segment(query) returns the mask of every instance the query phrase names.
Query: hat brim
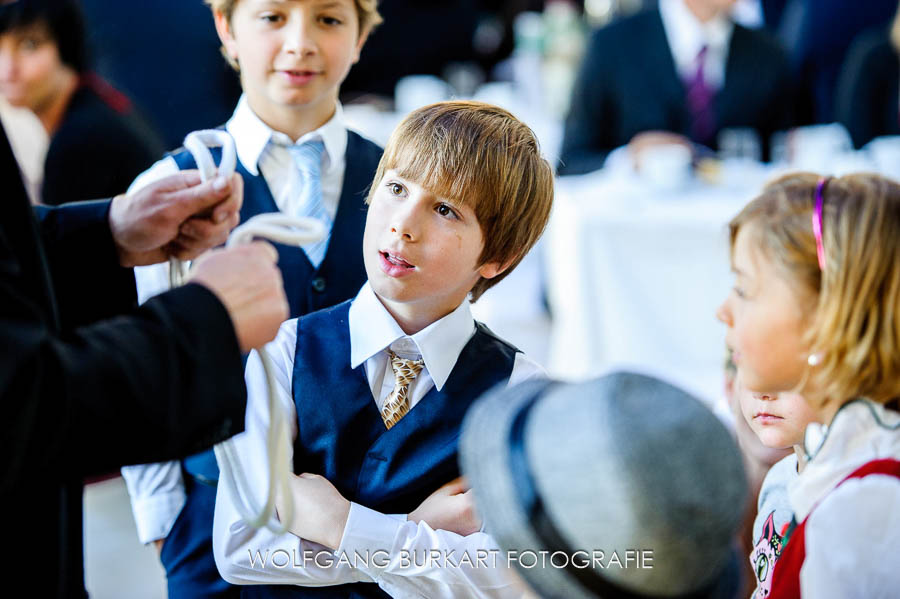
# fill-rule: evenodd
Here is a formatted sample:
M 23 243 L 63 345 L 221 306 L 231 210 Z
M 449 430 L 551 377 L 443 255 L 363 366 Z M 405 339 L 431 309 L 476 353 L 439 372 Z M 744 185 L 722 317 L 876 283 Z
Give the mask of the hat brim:
M 542 568 L 540 562 L 533 566 L 534 558 L 527 554 L 550 550 L 534 532 L 533 523 L 523 504 L 522 491 L 517 488 L 510 466 L 510 444 L 512 427 L 518 415 L 534 401 L 542 401 L 559 393 L 571 392 L 571 385 L 538 379 L 507 388 L 497 388 L 486 394 L 471 407 L 464 421 L 459 446 L 461 468 L 473 490 L 478 511 L 485 524 L 485 529 L 495 540 L 503 552 L 500 557 L 542 598 L 592 599 L 596 596 L 583 586 L 568 570 L 548 564 Z M 729 564 L 714 575 L 705 588 L 696 595 L 714 598 L 735 596 L 740 580 L 739 560 L 729 551 L 722 561 Z M 526 422 L 526 439 L 529 426 L 540 424 Z
M 541 566 L 539 552 L 548 550 L 533 533 L 529 516 L 522 505 L 520 494 L 510 473 L 509 444 L 512 423 L 521 410 L 555 383 L 548 380 L 526 382 L 513 387 L 495 389 L 487 394 L 470 409 L 465 419 L 459 447 L 461 468 L 475 494 L 477 509 L 485 524 L 486 532 L 492 535 L 503 551 L 501 558 L 540 595 L 545 597 L 590 598 L 589 594 L 562 569 Z

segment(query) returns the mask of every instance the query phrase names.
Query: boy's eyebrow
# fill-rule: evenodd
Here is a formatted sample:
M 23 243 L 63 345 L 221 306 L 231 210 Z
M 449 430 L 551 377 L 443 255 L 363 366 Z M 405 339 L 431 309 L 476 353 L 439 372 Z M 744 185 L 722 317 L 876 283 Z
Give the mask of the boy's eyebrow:
M 320 9 L 343 8 L 348 8 L 345 3 L 338 0 L 309 0 L 309 4 L 314 4 L 316 8 Z M 283 5 L 298 2 L 304 2 L 308 0 L 258 0 L 258 3 L 263 5 L 272 4 Z
M 442 201 L 451 205 L 456 208 L 461 208 L 465 205 L 457 199 L 452 197 L 445 197 L 437 194 L 431 193 L 434 197 Z
M 322 9 L 341 8 L 345 9 L 350 8 L 346 3 L 339 0 L 318 0 L 315 4 L 316 8 Z M 278 0 L 281 1 L 286 1 L 284 0 Z

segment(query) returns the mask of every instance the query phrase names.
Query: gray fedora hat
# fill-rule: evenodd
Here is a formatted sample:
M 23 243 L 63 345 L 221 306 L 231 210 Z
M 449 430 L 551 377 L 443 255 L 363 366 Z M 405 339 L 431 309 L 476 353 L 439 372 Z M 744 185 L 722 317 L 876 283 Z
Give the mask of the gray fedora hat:
M 733 593 L 738 578 L 733 542 L 746 505 L 747 487 L 740 452 L 727 429 L 700 400 L 667 383 L 641 374 L 618 372 L 579 385 L 536 381 L 489 393 L 472 407 L 464 422 L 460 445 L 461 468 L 474 490 L 477 508 L 508 561 L 536 592 L 543 597 L 718 597 Z

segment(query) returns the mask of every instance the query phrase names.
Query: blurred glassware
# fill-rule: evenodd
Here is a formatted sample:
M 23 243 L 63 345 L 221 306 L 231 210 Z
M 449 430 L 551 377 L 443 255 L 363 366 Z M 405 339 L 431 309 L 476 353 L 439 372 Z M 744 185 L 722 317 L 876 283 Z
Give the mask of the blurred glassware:
M 720 131 L 717 138 L 719 150 L 717 155 L 723 160 L 743 160 L 757 162 L 761 160 L 761 145 L 758 133 L 752 128 L 741 127 L 739 128 L 725 128 Z
M 452 89 L 447 83 L 438 77 L 431 75 L 411 75 L 402 78 L 397 83 L 395 89 L 395 111 L 403 115 L 423 106 L 452 98 Z
M 788 131 L 776 131 L 771 138 L 770 161 L 773 165 L 786 166 L 790 160 L 788 145 Z
M 585 0 L 584 5 L 585 16 L 588 24 L 592 27 L 601 27 L 607 24 L 615 18 L 631 14 L 640 10 L 644 7 L 644 0 Z
M 567 114 L 577 70 L 583 53 L 586 33 L 584 23 L 573 0 L 548 0 L 543 14 L 544 36 L 543 52 L 544 56 L 542 69 L 544 100 L 544 108 L 552 117 L 562 119 Z
M 853 147 L 851 137 L 844 126 L 838 123 L 795 128 L 788 132 L 786 144 L 788 161 L 793 169 L 830 173 L 836 163 L 846 162 L 847 156 L 853 154 Z
M 456 97 L 472 97 L 477 89 L 485 80 L 484 72 L 478 64 L 474 62 L 451 62 L 445 68 L 443 72 L 443 78 L 452 88 Z
M 527 11 L 517 15 L 513 24 L 515 43 L 512 59 L 513 65 L 513 76 L 514 82 L 529 110 L 541 110 L 543 106 L 543 91 L 542 70 L 544 35 L 544 26 L 543 19 L 540 13 Z

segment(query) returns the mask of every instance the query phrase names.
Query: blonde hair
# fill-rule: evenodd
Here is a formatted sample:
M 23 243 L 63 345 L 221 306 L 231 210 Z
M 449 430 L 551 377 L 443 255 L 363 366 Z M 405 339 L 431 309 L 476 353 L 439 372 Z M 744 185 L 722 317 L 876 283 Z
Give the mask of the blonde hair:
M 808 368 L 799 386 L 805 397 L 813 403 L 836 399 L 842 402 L 857 397 L 865 397 L 882 404 L 900 397 L 900 234 L 900 184 L 879 175 L 857 174 L 828 179 L 823 190 L 822 234 L 826 259 L 824 272 L 820 270 L 812 224 L 816 187 L 820 177 L 809 172 L 783 176 L 771 183 L 730 222 L 730 235 L 732 254 L 739 230 L 747 228 L 760 249 L 809 301 L 812 312 L 804 341 L 812 351 L 822 353 L 822 363 Z
M 510 273 L 539 239 L 548 221 L 553 198 L 553 177 L 550 165 L 541 155 L 538 141 L 530 128 L 504 109 L 476 101 L 448 101 L 425 106 L 410 113 L 392 133 L 379 164 L 367 200 L 368 204 L 386 172 L 393 169 L 402 177 L 414 181 L 434 194 L 473 208 L 484 238 L 484 247 L 479 258 L 479 265 L 495 262 L 508 266 L 505 272 L 491 279 L 480 278 L 471 291 L 472 302 Z
M 377 9 L 377 4 L 378 0 L 354 0 L 359 24 L 359 34 L 369 33 L 378 25 L 384 21 Z M 220 12 L 226 19 L 230 23 L 234 11 L 237 4 L 240 0 L 204 0 L 210 7 L 213 12 Z M 227 53 L 223 47 L 221 50 L 223 55 L 229 63 L 235 70 L 239 70 L 237 62 Z
M 896 52 L 900 53 L 900 4 L 898 4 L 898 10 L 892 23 L 890 34 L 891 42 Z

